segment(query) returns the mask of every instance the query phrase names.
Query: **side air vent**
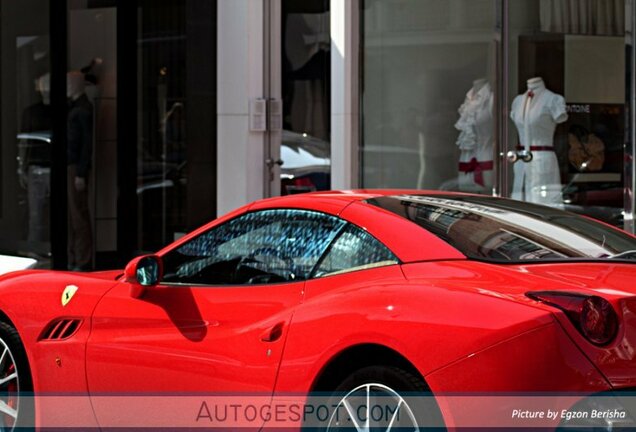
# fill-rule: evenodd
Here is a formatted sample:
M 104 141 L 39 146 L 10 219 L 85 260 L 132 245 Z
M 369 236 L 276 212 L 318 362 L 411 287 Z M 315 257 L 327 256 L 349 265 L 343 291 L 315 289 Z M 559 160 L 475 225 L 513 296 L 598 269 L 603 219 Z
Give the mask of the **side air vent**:
M 76 333 L 82 324 L 82 320 L 69 318 L 62 319 L 58 319 L 51 322 L 43 331 L 39 339 L 41 341 L 56 341 L 68 339 Z

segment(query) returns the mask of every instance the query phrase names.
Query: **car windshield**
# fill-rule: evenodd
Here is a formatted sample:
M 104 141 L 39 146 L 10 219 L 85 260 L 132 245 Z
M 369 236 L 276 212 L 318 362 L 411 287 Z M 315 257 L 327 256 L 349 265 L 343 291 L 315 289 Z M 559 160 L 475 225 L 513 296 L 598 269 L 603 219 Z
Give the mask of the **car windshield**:
M 520 262 L 541 260 L 600 259 L 636 260 L 636 239 L 627 233 L 581 216 L 556 209 L 523 202 L 485 196 L 437 195 L 403 195 L 369 199 L 367 203 L 384 209 L 410 220 L 446 241 L 469 258 L 501 262 Z

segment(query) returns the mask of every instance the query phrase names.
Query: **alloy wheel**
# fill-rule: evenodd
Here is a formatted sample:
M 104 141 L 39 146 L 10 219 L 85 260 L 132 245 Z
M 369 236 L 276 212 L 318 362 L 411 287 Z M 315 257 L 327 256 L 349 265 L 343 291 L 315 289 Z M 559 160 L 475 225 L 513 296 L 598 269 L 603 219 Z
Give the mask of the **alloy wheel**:
M 17 422 L 19 411 L 19 380 L 18 369 L 12 352 L 4 340 L 0 339 L 0 431 L 9 431 L 13 430 Z
M 394 390 L 386 385 L 378 383 L 366 383 L 355 388 L 342 397 L 332 413 L 326 431 L 339 430 L 349 430 L 359 432 L 382 431 L 412 431 L 419 432 L 419 426 L 415 415 L 407 400 Z

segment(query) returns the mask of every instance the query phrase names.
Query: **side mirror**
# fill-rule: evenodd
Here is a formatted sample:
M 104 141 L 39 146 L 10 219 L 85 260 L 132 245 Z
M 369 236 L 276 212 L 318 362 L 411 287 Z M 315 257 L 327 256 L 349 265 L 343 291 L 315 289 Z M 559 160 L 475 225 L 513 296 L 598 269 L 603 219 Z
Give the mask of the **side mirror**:
M 131 296 L 135 298 L 141 297 L 145 291 L 145 287 L 150 287 L 158 284 L 162 277 L 163 270 L 163 266 L 161 258 L 155 255 L 146 255 L 134 259 L 126 266 L 125 273 L 125 281 L 131 284 Z

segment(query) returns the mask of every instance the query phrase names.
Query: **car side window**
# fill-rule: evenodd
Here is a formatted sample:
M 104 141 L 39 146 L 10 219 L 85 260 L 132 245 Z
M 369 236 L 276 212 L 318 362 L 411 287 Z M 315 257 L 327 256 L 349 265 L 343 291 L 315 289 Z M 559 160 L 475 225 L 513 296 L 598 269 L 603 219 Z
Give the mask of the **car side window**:
M 372 268 L 398 264 L 399 260 L 389 249 L 368 233 L 357 227 L 349 224 L 339 235 L 330 248 L 328 252 L 320 263 L 315 273 L 315 277 L 323 277 Z
M 200 235 L 164 256 L 164 283 L 194 284 L 201 285 L 243 285 L 277 283 L 305 280 L 309 275 L 326 249 L 346 223 L 338 218 L 317 212 L 301 210 L 265 210 L 239 216 Z

